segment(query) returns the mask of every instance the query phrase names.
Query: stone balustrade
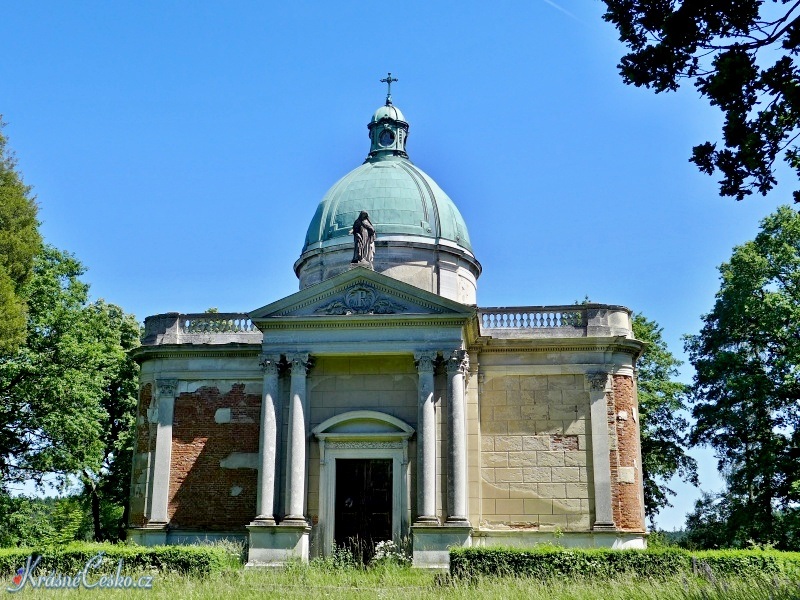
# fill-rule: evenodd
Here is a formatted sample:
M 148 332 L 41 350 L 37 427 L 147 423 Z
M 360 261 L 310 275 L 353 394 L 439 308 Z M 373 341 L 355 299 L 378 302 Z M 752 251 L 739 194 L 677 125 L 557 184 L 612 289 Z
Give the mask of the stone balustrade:
M 621 336 L 628 338 L 633 338 L 630 319 L 631 311 L 625 307 L 613 305 L 593 304 L 575 305 L 506 307 L 478 308 L 478 316 L 481 334 L 497 338 Z
M 191 314 L 165 313 L 145 318 L 145 331 L 142 340 L 142 345 L 183 344 L 219 344 L 240 343 L 257 344 L 262 341 L 262 333 L 254 326 L 247 313 L 195 313 Z
M 584 337 L 622 337 L 633 338 L 631 327 L 631 310 L 621 306 L 596 304 L 582 305 L 502 307 L 478 308 L 478 317 L 481 334 L 495 338 Z M 236 343 L 257 344 L 262 342 L 262 332 L 255 327 L 246 313 L 196 313 L 192 314 L 164 313 L 146 318 L 142 345 L 185 344 L 225 344 Z
M 568 307 L 546 307 L 506 307 L 479 309 L 481 326 L 487 328 L 521 328 L 525 329 L 536 328 L 571 327 L 582 327 L 585 322 L 586 309 L 578 309 L 574 306 Z
M 180 322 L 181 332 L 186 334 L 201 333 L 245 333 L 252 332 L 257 330 L 251 321 L 248 315 L 236 313 L 203 313 L 201 314 L 193 314 L 181 315 Z

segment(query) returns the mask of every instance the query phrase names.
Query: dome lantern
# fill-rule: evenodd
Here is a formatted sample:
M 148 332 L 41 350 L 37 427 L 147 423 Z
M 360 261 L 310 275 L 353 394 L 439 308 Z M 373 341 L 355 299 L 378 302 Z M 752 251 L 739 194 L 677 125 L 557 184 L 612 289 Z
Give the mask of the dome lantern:
M 379 159 L 391 156 L 397 156 L 408 158 L 405 148 L 409 127 L 401 111 L 393 106 L 391 96 L 391 83 L 399 80 L 388 73 L 387 78 L 382 79 L 381 82 L 387 83 L 388 87 L 385 105 L 376 110 L 368 126 L 371 143 L 370 151 L 367 160 L 374 159 Z

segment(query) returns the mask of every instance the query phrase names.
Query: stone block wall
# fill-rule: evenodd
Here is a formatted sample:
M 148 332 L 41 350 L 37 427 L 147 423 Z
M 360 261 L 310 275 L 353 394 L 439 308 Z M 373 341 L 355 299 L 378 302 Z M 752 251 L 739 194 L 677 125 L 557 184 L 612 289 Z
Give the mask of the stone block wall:
M 590 401 L 585 377 L 577 375 L 494 375 L 488 371 L 480 393 L 481 469 L 481 527 L 576 531 L 587 531 L 591 525 L 591 454 L 587 438 Z
M 260 391 L 240 383 L 230 384 L 209 382 L 206 386 L 201 382 L 193 384 L 194 391 L 180 393 L 175 400 L 172 439 L 168 514 L 171 526 L 175 529 L 196 529 L 208 531 L 242 530 L 255 516 L 256 506 L 259 424 L 261 399 Z

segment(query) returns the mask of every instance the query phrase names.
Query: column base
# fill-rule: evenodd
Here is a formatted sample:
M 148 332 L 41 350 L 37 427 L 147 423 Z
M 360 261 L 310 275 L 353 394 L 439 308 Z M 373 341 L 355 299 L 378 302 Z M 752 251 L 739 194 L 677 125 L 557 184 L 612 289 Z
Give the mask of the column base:
M 439 520 L 436 516 L 432 516 L 420 515 L 413 524 L 415 526 L 437 526 L 440 524 Z
M 158 546 L 167 544 L 167 523 L 155 522 L 151 522 L 142 527 L 128 528 L 128 539 L 136 544 L 144 546 Z
M 247 526 L 249 533 L 249 546 L 247 567 L 277 567 L 284 566 L 288 563 L 297 560 L 307 563 L 309 559 L 309 542 L 311 527 L 304 520 L 300 525 L 289 524 L 285 521 L 278 525 L 269 525 L 254 522 Z
M 472 528 L 467 520 L 467 526 L 461 526 L 456 524 L 441 526 L 416 524 L 412 526 L 412 543 L 413 557 L 412 564 L 413 568 L 435 569 L 444 570 L 449 568 L 449 548 L 454 547 L 466 547 L 471 546 L 471 538 Z
M 617 528 L 613 522 L 601 522 L 595 522 L 592 528 L 593 531 L 606 532 L 616 532 Z

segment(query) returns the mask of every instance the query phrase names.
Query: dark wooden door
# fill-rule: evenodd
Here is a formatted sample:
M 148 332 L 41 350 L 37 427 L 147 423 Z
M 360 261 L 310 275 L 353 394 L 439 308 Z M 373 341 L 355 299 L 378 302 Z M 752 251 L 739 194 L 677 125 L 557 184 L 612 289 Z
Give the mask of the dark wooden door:
M 358 557 L 366 562 L 373 556 L 375 543 L 392 538 L 392 461 L 388 459 L 336 459 L 335 543 L 339 547 L 347 547 Z

